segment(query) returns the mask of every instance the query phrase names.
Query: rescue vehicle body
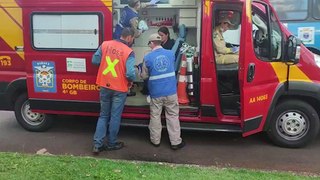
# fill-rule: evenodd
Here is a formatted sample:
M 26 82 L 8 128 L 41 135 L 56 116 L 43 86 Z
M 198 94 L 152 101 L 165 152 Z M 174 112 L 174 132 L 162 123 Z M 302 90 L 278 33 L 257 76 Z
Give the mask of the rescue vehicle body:
M 194 92 L 189 104 L 180 106 L 180 122 L 183 129 L 241 132 L 243 137 L 263 131 L 267 132 L 275 144 L 287 147 L 302 147 L 315 138 L 319 130 L 320 92 L 319 75 L 320 59 L 297 41 L 278 20 L 276 13 L 267 0 L 193 0 L 191 4 L 185 3 L 179 4 L 174 0 L 167 0 L 155 7 L 151 7 L 148 11 L 175 11 L 179 14 L 178 23 L 186 22 L 188 31 L 185 42 L 197 47 L 198 60 L 193 60 L 192 69 Z M 91 63 L 92 55 L 103 41 L 111 39 L 117 10 L 121 11 L 121 1 L 101 0 L 41 0 L 1 0 L 0 5 L 0 97 L 2 110 L 13 110 L 19 123 L 26 129 L 32 131 L 43 131 L 49 128 L 53 120 L 52 115 L 57 114 L 93 116 L 99 116 L 99 88 L 95 83 L 98 67 Z M 229 33 L 236 32 L 240 33 L 237 40 L 226 34 L 224 39 L 232 45 L 239 46 L 239 63 L 235 65 L 216 65 L 213 41 L 213 30 L 223 14 L 232 15 L 235 26 Z M 146 96 L 128 97 L 123 114 L 122 125 L 147 126 L 149 121 L 149 104 L 139 101 Z M 142 61 L 141 47 L 134 46 L 138 61 Z M 193 9 L 196 13 L 195 17 L 181 14 Z M 144 38 L 138 38 L 135 43 L 139 44 Z M 135 87 L 141 87 L 141 82 L 137 81 Z M 150 27 L 151 31 L 156 31 L 157 27 Z

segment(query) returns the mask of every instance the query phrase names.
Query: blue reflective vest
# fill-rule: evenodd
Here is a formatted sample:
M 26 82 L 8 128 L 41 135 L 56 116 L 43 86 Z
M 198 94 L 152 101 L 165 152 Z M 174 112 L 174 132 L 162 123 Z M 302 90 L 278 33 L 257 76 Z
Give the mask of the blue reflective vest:
M 116 25 L 115 30 L 113 34 L 113 39 L 119 39 L 121 35 L 123 28 L 130 28 L 131 26 L 130 20 L 136 17 L 138 17 L 138 13 L 134 12 L 132 9 L 127 6 L 122 10 L 120 19 L 118 24 Z
M 156 98 L 160 97 L 169 96 L 177 93 L 177 82 L 175 74 L 174 65 L 175 57 L 174 53 L 170 50 L 162 49 L 164 48 L 161 48 L 154 50 L 145 56 L 144 58 L 146 66 L 148 69 L 149 73 L 149 77 L 148 86 L 151 98 Z

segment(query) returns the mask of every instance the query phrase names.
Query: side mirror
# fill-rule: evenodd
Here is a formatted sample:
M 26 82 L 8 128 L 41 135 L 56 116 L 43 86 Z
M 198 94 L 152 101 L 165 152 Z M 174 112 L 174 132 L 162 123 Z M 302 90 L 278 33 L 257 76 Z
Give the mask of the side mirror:
M 296 64 L 299 62 L 300 56 L 300 49 L 301 41 L 299 39 L 292 35 L 290 35 L 287 40 L 286 49 L 286 57 L 285 62 Z

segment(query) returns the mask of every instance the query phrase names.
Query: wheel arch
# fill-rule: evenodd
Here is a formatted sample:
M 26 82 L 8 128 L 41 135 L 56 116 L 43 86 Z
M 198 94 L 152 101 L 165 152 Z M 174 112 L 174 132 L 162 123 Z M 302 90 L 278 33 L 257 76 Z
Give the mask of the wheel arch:
M 289 99 L 292 100 L 299 100 L 307 103 L 313 107 L 316 111 L 318 115 L 319 118 L 320 116 L 320 86 L 319 84 L 304 82 L 290 82 L 290 84 L 286 83 L 281 84 L 278 88 L 274 96 L 273 97 L 272 102 L 269 108 L 268 114 L 264 125 L 264 131 L 265 131 L 269 128 L 271 119 L 275 109 L 276 108 L 278 104 Z
M 19 78 L 9 83 L 9 84 L 6 90 L 6 92 L 8 96 L 9 102 L 11 107 L 14 107 L 15 102 L 20 94 L 27 92 L 27 85 L 26 78 Z

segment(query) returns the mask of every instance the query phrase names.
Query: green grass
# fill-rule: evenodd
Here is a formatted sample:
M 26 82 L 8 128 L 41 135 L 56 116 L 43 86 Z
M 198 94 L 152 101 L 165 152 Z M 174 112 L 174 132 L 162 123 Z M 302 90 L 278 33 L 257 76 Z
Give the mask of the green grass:
M 176 180 L 183 179 L 183 180 L 190 179 L 198 180 L 207 179 L 237 179 L 241 180 L 245 179 L 263 179 L 267 180 L 286 179 L 290 180 L 313 179 L 320 179 L 320 177 L 302 176 L 281 172 L 277 172 L 257 171 L 240 169 L 220 168 L 209 167 L 211 168 L 193 166 L 158 163 L 135 162 L 127 161 L 118 161 L 92 158 L 88 157 L 58 156 L 30 155 L 11 153 L 0 153 L 0 179 L 8 180 L 11 179 L 17 180 L 40 179 L 60 179 L 72 179 L 76 180 L 81 179 L 106 179 L 110 180 L 117 179 L 160 179 L 158 180 L 172 179 Z

